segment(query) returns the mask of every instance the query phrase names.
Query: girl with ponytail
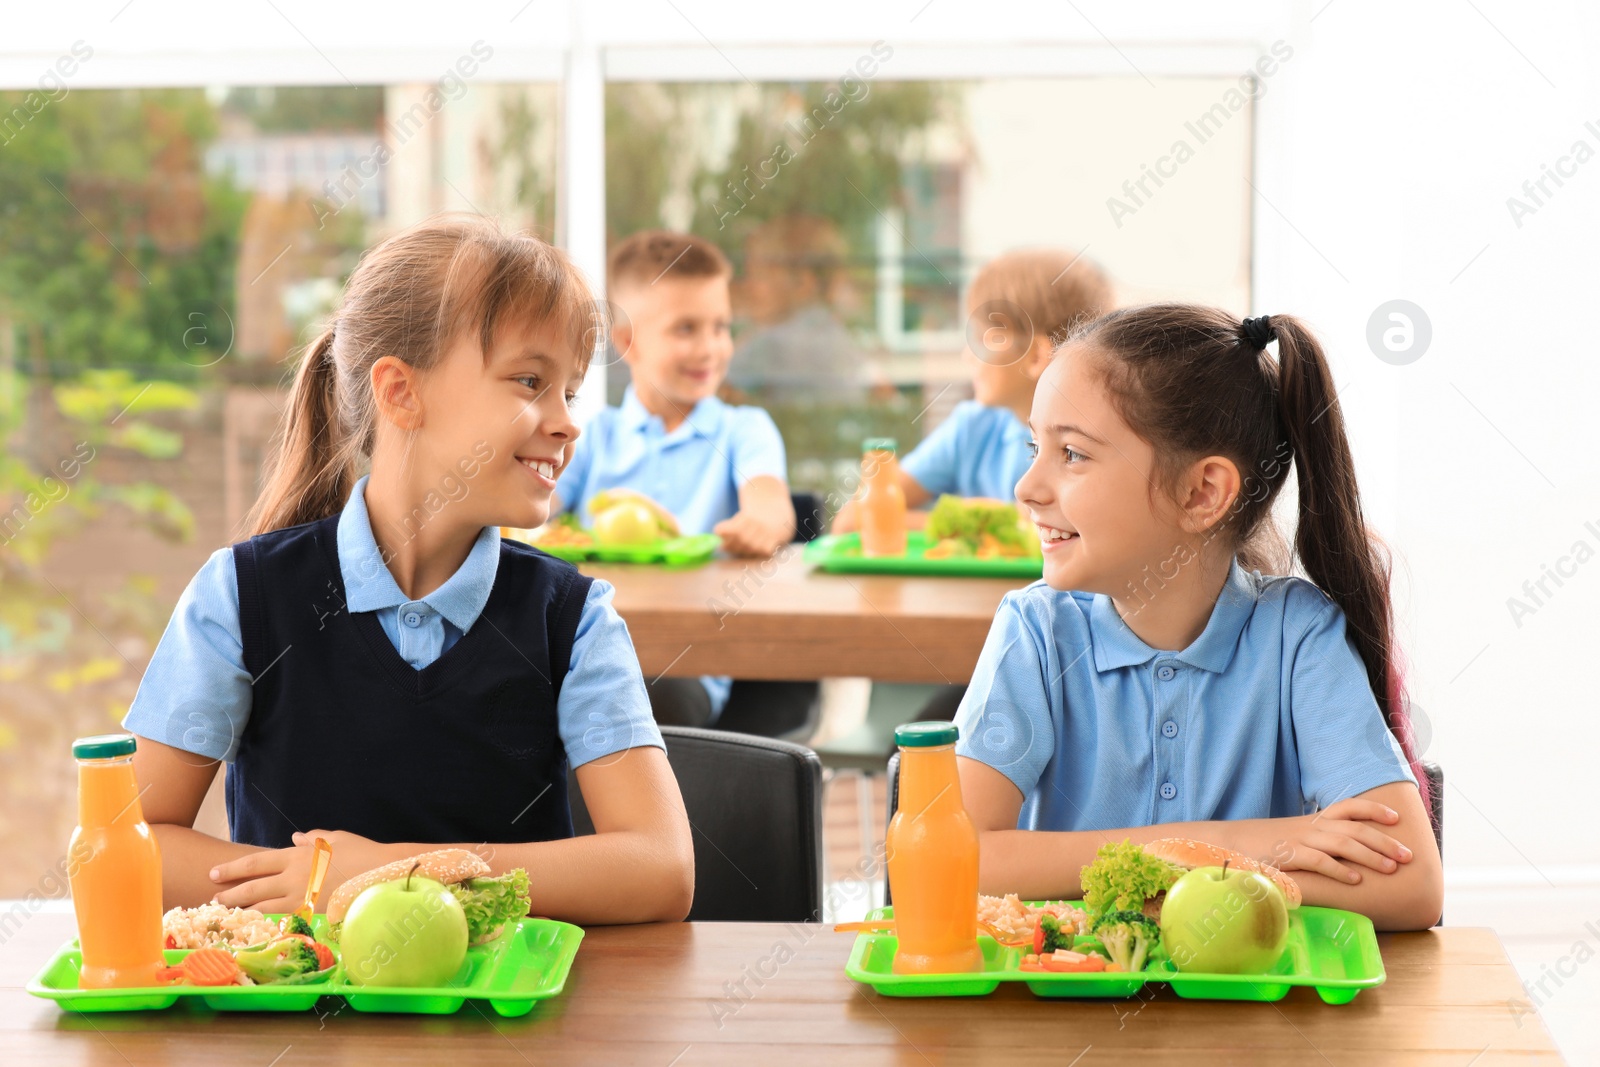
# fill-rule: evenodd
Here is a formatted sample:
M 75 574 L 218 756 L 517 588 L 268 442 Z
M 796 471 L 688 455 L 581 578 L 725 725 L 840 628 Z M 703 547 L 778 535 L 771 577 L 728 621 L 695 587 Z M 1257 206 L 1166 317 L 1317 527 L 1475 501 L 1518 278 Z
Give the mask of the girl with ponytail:
M 1307 903 L 1362 911 L 1387 930 L 1432 927 L 1442 908 L 1442 875 L 1394 649 L 1387 555 L 1366 527 L 1336 390 L 1322 347 L 1301 321 L 1285 315 L 1239 320 L 1217 309 L 1167 303 L 1119 310 L 1080 327 L 1062 344 L 1040 381 L 1029 422 L 1035 459 L 1015 491 L 1042 538 L 1045 580 L 1005 597 L 958 717 L 963 798 L 981 834 L 982 891 L 1045 899 L 1075 896 L 1080 869 L 1104 842 L 1187 836 L 1276 864 L 1297 882 Z M 1273 527 L 1272 508 L 1293 469 L 1297 514 L 1289 559 Z
M 612 606 L 612 587 L 524 544 L 500 540 L 500 526 L 535 528 L 547 521 L 553 488 L 579 434 L 570 409 L 602 327 L 586 283 L 562 253 L 532 236 L 506 233 L 480 216 L 440 216 L 389 238 L 362 256 L 331 322 L 302 357 L 261 493 L 247 520 L 248 539 L 215 552 L 183 593 L 123 725 L 139 738 L 135 759 L 146 816 L 161 844 L 166 905 L 222 904 L 276 912 L 298 907 L 318 836 L 334 845 L 326 892 L 362 872 L 436 848 L 472 849 L 498 874 L 527 869 L 533 913 L 586 923 L 682 920 L 693 896 L 691 834 L 626 628 Z M 196 830 L 195 817 L 221 763 L 226 764 L 227 840 Z M 566 790 L 572 766 L 597 833 L 574 838 Z

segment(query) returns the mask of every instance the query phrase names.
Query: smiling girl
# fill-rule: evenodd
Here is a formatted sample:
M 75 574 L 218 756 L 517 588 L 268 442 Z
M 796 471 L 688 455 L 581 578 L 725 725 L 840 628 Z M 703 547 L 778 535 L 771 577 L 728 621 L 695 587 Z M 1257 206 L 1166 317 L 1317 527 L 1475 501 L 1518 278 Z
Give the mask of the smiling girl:
M 1045 579 L 1004 598 L 959 715 L 962 795 L 981 836 L 981 891 L 1042 899 L 1078 896 L 1080 871 L 1104 842 L 1186 835 L 1275 863 L 1299 883 L 1306 903 L 1361 911 L 1383 929 L 1425 928 L 1437 922 L 1443 901 L 1440 859 L 1418 782 L 1391 641 L 1387 564 L 1364 526 L 1351 455 L 1328 364 L 1317 341 L 1298 320 L 1282 316 L 1240 321 L 1218 310 L 1160 304 L 1113 312 L 1073 333 L 1040 378 L 1029 423 L 1036 453 L 1015 494 L 1040 531 Z M 1299 495 L 1294 551 L 1308 579 L 1264 576 L 1251 567 L 1271 532 L 1270 511 L 1293 466 Z
M 341 880 L 433 847 L 475 849 L 497 873 L 519 866 L 530 871 L 533 913 L 580 922 L 679 920 L 688 912 L 693 886 L 692 842 L 681 799 L 651 715 L 636 655 L 607 583 L 497 533 L 500 525 L 534 528 L 546 522 L 555 481 L 579 433 L 569 409 L 590 357 L 592 295 L 562 253 L 531 236 L 505 234 L 483 218 L 442 216 L 394 236 L 367 253 L 350 279 L 336 317 L 302 359 L 265 486 L 248 521 L 254 537 L 213 554 L 182 595 L 123 725 L 140 737 L 136 761 L 146 815 L 161 843 L 167 904 L 197 905 L 213 897 L 228 905 L 287 912 L 300 904 L 316 835 L 335 847 L 324 902 Z M 225 763 L 230 842 L 195 831 L 192 824 L 220 763 Z M 597 833 L 574 838 L 565 786 L 571 765 Z

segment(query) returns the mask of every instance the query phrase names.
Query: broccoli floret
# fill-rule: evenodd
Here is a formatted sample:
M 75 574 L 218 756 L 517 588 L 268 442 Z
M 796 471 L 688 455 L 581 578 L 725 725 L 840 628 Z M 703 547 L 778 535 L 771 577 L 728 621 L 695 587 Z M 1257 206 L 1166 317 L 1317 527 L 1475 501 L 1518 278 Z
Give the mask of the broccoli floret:
M 1159 928 L 1140 911 L 1113 911 L 1105 914 L 1096 921 L 1093 932 L 1105 948 L 1111 960 L 1130 972 L 1136 972 L 1143 969 L 1149 953 L 1159 941 Z
M 290 981 L 319 971 L 319 963 L 315 949 L 297 937 L 287 937 L 261 946 L 238 950 L 234 955 L 242 972 L 258 984 L 269 984 Z
M 282 924 L 284 935 L 302 935 L 308 937 L 314 937 L 312 927 L 304 918 L 297 914 L 290 914 L 285 917 Z
M 1142 909 L 1147 900 L 1169 889 L 1179 876 L 1179 871 L 1170 864 L 1150 854 L 1140 847 L 1125 840 L 1121 843 L 1102 845 L 1096 861 L 1082 868 L 1080 876 L 1084 902 L 1090 911 L 1099 914 L 1115 911 L 1136 911 Z
M 1060 949 L 1072 950 L 1074 946 L 1074 932 L 1070 929 L 1063 932 L 1060 921 L 1055 915 L 1045 914 L 1039 918 L 1039 927 L 1044 933 L 1040 954 L 1047 954 Z

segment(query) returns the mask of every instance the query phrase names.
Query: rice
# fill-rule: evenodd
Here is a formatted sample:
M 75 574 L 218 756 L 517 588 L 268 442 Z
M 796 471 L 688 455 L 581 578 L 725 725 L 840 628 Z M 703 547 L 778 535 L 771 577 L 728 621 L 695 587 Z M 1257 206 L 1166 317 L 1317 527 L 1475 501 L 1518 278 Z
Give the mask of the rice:
M 1003 897 L 980 895 L 978 903 L 978 920 L 995 928 L 1007 942 L 1032 938 L 1039 916 L 1049 913 L 1077 932 L 1085 932 L 1087 915 L 1081 909 L 1063 902 L 1044 903 L 1034 907 L 1023 903 L 1017 894 L 1008 894 Z
M 279 922 L 267 919 L 262 912 L 252 909 L 230 908 L 214 902 L 190 909 L 178 907 L 170 910 L 163 917 L 164 935 L 171 938 L 176 949 L 195 949 L 214 946 L 240 947 L 264 943 L 277 937 L 281 931 Z

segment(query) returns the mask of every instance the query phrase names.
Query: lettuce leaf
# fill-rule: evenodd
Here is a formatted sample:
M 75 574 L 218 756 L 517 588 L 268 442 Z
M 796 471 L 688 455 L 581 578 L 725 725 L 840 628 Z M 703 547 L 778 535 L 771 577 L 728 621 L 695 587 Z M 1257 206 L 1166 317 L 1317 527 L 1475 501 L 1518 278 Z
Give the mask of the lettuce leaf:
M 956 538 L 975 549 L 985 533 L 992 535 L 1001 545 L 1025 547 L 1028 539 L 1019 523 L 1018 511 L 1014 505 L 982 500 L 968 500 L 946 493 L 939 497 L 927 520 L 925 532 L 930 542 Z
M 529 880 L 525 869 L 517 868 L 504 875 L 493 877 L 468 879 L 451 887 L 465 913 L 468 925 L 469 943 L 476 944 L 487 938 L 500 926 L 526 916 L 530 909 Z

